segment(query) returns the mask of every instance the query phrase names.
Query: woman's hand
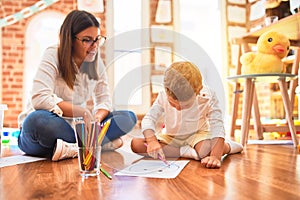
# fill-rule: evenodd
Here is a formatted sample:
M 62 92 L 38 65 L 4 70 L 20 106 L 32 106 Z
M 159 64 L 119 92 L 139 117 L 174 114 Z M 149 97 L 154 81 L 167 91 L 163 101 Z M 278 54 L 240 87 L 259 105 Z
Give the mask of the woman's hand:
M 95 121 L 100 122 L 101 122 L 106 118 L 109 113 L 109 111 L 108 110 L 101 109 L 97 110 L 97 111 L 94 116 Z
M 63 101 L 57 104 L 63 112 L 63 116 L 66 117 L 79 117 L 88 118 L 89 120 L 93 120 L 94 117 L 93 116 L 90 111 L 86 108 L 82 107 L 78 105 L 75 105 L 69 102 Z

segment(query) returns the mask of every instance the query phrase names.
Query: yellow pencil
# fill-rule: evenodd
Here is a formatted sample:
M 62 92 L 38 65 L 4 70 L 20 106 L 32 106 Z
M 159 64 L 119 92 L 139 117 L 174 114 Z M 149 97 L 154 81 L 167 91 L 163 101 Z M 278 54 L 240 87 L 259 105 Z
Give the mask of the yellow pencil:
M 90 151 L 84 160 L 83 164 L 86 166 L 89 164 L 93 153 L 91 149 Z
M 110 125 L 111 121 L 111 119 L 110 119 L 107 121 L 106 122 L 101 130 L 101 131 L 98 138 L 98 144 L 100 145 L 101 144 L 108 129 Z

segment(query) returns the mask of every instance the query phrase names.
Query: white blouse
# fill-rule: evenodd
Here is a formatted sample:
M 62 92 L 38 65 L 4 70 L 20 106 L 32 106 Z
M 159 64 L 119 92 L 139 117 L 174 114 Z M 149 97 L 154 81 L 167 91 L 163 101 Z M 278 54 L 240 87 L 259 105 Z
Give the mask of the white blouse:
M 51 46 L 45 50 L 43 57 L 41 61 L 37 72 L 33 81 L 33 85 L 30 97 L 29 104 L 25 110 L 20 114 L 18 120 L 20 125 L 21 125 L 26 116 L 31 112 L 37 109 L 42 109 L 54 112 L 60 115 L 62 114 L 60 108 L 56 105 L 64 100 L 75 105 L 85 106 L 86 102 L 92 97 L 94 102 L 94 107 L 93 111 L 100 109 L 112 110 L 112 104 L 108 84 L 107 75 L 105 71 L 105 67 L 101 59 L 98 57 L 99 75 L 99 81 L 92 79 L 92 75 L 89 71 L 89 66 L 97 64 L 96 62 L 90 63 L 83 63 L 80 68 L 80 72 L 77 74 L 73 90 L 69 88 L 60 75 L 58 69 L 58 56 L 57 54 L 58 46 Z
M 212 134 L 212 138 L 217 137 L 225 138 L 225 131 L 221 108 L 220 110 L 217 98 L 214 92 L 206 86 L 204 86 L 199 95 L 197 95 L 192 106 L 190 108 L 182 110 L 178 110 L 170 105 L 167 99 L 166 91 L 161 91 L 150 109 L 143 119 L 142 122 L 142 132 L 147 129 L 152 129 L 155 133 L 155 126 L 158 120 L 163 116 L 164 120 L 165 130 L 166 134 L 174 136 L 179 135 L 191 134 L 197 131 L 208 131 Z

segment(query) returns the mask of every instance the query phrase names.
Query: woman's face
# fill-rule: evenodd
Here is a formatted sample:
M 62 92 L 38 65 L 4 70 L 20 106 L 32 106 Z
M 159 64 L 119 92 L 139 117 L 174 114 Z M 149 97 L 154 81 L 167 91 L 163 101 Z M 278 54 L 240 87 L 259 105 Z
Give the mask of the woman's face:
M 83 61 L 90 62 L 91 62 L 95 60 L 98 50 L 99 42 L 101 37 L 100 34 L 100 29 L 96 27 L 90 27 L 82 31 L 75 36 L 76 39 L 74 40 L 73 47 L 73 54 L 75 61 L 81 61 L 80 65 Z

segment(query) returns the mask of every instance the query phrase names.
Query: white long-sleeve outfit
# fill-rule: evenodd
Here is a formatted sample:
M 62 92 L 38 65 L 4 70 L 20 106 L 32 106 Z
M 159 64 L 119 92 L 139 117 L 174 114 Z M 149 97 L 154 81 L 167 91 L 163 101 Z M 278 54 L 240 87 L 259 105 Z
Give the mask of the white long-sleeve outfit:
M 77 74 L 74 89 L 70 89 L 60 75 L 58 69 L 58 63 L 57 46 L 53 46 L 46 49 L 38 69 L 36 76 L 35 76 L 28 106 L 19 116 L 19 125 L 21 125 L 26 116 L 31 112 L 38 109 L 47 110 L 61 115 L 63 113 L 57 105 L 57 104 L 63 101 L 70 102 L 75 105 L 84 105 L 89 98 L 93 96 L 94 104 L 94 110 L 100 109 L 112 110 L 112 106 L 108 83 L 104 65 L 100 58 L 96 59 L 99 66 L 99 80 L 97 81 L 93 79 L 93 75 L 90 71 L 91 67 L 96 64 L 95 62 L 89 63 L 84 63 L 81 65 L 80 72 Z
M 225 132 L 221 109 L 219 107 L 217 98 L 215 94 L 212 90 L 205 86 L 204 86 L 199 95 L 197 95 L 193 104 L 190 108 L 182 110 L 178 110 L 170 105 L 167 98 L 165 91 L 160 92 L 157 98 L 153 104 L 149 111 L 145 116 L 142 121 L 142 132 L 148 129 L 152 129 L 155 133 L 155 126 L 157 122 L 162 116 L 164 117 L 165 133 L 166 134 L 173 137 L 179 136 L 190 135 L 194 133 L 204 132 L 208 132 L 212 139 L 213 138 L 218 137 L 225 138 Z

